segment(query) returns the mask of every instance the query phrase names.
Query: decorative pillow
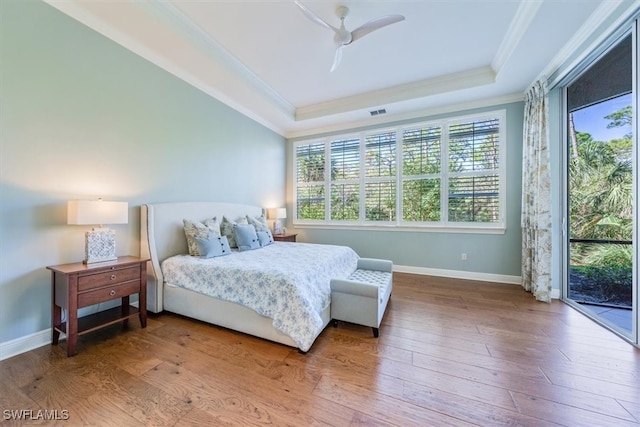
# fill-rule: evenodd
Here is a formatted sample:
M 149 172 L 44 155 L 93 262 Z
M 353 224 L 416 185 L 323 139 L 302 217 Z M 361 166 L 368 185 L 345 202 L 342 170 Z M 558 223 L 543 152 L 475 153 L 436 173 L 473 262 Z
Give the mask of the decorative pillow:
M 259 240 L 260 246 L 263 247 L 271 244 L 275 242 L 274 241 L 271 231 L 267 229 L 267 231 L 257 231 L 257 235 Z
M 265 231 L 269 231 L 269 227 L 267 221 L 267 220 L 264 215 L 256 216 L 258 217 L 252 218 L 251 216 L 247 215 L 247 219 L 248 223 L 254 226 L 257 232 Z
M 213 235 L 207 238 L 197 237 L 195 239 L 201 257 L 205 258 L 209 258 L 222 256 L 231 254 L 231 250 L 229 246 L 227 236 L 213 236 Z
M 234 225 L 243 224 L 245 225 L 248 224 L 246 216 L 238 218 L 236 221 L 229 220 L 226 216 L 223 216 L 220 226 L 221 235 L 228 237 L 229 244 L 231 248 L 236 248 L 238 247 L 234 237 L 233 228 Z
M 234 237 L 240 251 L 244 251 L 256 249 L 260 248 L 260 243 L 255 229 L 253 225 L 247 224 L 246 225 L 236 224 L 233 228 Z
M 194 256 L 200 256 L 196 242 L 196 237 L 205 238 L 212 236 L 220 236 L 220 226 L 216 217 L 205 220 L 203 223 L 186 219 L 183 219 L 183 225 L 188 247 L 189 255 Z

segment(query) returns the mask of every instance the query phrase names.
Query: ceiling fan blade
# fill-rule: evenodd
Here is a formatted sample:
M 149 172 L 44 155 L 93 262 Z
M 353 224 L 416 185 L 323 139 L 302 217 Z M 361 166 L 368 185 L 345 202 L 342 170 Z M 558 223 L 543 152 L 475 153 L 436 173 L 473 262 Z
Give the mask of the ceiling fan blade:
M 343 45 L 338 45 L 336 49 L 333 65 L 332 66 L 330 72 L 333 72 L 339 65 L 341 61 L 342 57 L 342 53 Z
M 352 38 L 352 42 L 358 39 L 363 37 L 371 32 L 381 28 L 401 21 L 405 19 L 405 17 L 401 15 L 388 15 L 382 17 L 371 20 L 351 32 Z
M 293 1 L 309 19 L 319 25 L 326 28 L 337 32 L 338 30 L 337 28 L 329 24 L 323 20 L 310 10 L 298 1 Z

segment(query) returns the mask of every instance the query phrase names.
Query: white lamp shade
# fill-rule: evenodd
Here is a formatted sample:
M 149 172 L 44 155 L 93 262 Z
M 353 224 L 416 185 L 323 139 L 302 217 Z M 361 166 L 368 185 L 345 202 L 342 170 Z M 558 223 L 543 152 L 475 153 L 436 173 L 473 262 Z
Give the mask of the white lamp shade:
M 81 200 L 69 200 L 67 212 L 67 224 L 84 225 L 123 224 L 128 223 L 128 202 L 118 202 L 98 200 L 89 201 Z
M 267 209 L 267 218 L 270 219 L 274 220 L 281 219 L 285 219 L 287 218 L 286 213 L 286 208 L 271 208 Z

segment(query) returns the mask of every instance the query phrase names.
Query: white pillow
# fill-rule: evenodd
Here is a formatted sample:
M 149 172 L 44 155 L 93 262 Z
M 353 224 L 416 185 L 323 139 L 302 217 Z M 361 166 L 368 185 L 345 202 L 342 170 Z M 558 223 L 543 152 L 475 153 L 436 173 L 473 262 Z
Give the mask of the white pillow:
M 222 256 L 232 254 L 228 244 L 228 239 L 224 236 L 211 236 L 208 238 L 202 238 L 198 237 L 195 239 L 198 246 L 199 252 L 203 258 L 210 258 Z
M 221 234 L 220 229 L 220 225 L 215 217 L 204 220 L 204 222 L 200 222 L 187 219 L 183 219 L 183 225 L 188 247 L 189 255 L 194 256 L 201 256 L 198 246 L 196 242 L 196 238 L 202 238 L 207 239 L 211 237 L 219 237 Z
M 226 236 L 228 240 L 229 244 L 231 248 L 236 248 L 238 247 L 234 237 L 233 228 L 234 225 L 242 224 L 246 225 L 248 222 L 246 216 L 240 217 L 234 221 L 229 219 L 224 215 L 220 226 L 221 235 Z
M 267 221 L 267 220 L 264 215 L 260 215 L 254 218 L 250 217 L 252 216 L 247 215 L 246 219 L 247 219 L 248 223 L 254 226 L 257 232 L 265 231 L 269 231 L 269 227 Z
M 233 228 L 234 238 L 239 250 L 242 251 L 257 249 L 261 247 L 259 239 L 254 226 L 250 224 L 243 225 L 236 224 Z

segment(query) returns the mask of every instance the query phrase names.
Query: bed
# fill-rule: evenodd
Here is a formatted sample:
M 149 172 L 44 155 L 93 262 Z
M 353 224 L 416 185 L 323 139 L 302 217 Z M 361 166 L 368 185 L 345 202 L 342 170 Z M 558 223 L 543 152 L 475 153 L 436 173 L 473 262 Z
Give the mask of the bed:
M 358 256 L 351 248 L 340 246 L 277 242 L 261 248 L 212 259 L 205 259 L 189 256 L 183 225 L 183 218 L 198 221 L 213 217 L 220 218 L 259 217 L 263 212 L 261 208 L 249 205 L 211 202 L 177 202 L 142 205 L 141 210 L 141 255 L 150 259 L 147 270 L 147 310 L 156 313 L 164 310 L 297 348 L 304 353 L 308 350 L 330 320 L 330 278 L 347 278 L 356 268 Z M 256 296 L 253 301 L 249 296 Z

